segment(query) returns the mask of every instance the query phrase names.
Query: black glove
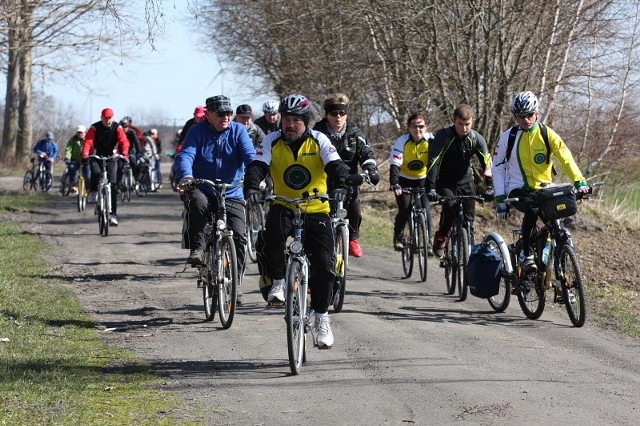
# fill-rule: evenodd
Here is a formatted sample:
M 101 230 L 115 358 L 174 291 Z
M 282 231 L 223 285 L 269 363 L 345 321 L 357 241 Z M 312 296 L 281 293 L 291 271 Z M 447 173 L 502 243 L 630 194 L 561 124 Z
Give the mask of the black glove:
M 390 190 L 395 192 L 397 190 L 402 190 L 402 187 L 398 184 L 393 184 L 392 186 L 391 184 Z
M 336 202 L 344 202 L 346 198 L 347 190 L 343 188 L 338 188 L 333 190 L 331 194 L 331 198 Z
M 489 185 L 487 185 L 484 192 L 483 197 L 486 201 L 492 201 L 495 197 L 495 192 L 493 186 Z
M 249 202 L 253 204 L 257 204 L 261 202 L 263 198 L 263 194 L 260 190 L 250 189 L 246 191 L 246 198 Z
M 439 200 L 439 196 L 436 191 L 435 189 L 431 189 L 428 193 L 427 195 L 427 199 L 431 202 L 436 202 Z
M 186 191 L 188 191 L 193 189 L 195 184 L 194 178 L 190 176 L 188 176 L 183 178 L 179 181 L 178 186 L 181 190 Z
M 380 180 L 380 176 L 378 175 L 377 171 L 373 170 L 368 170 L 369 179 L 373 185 L 377 185 L 378 184 Z

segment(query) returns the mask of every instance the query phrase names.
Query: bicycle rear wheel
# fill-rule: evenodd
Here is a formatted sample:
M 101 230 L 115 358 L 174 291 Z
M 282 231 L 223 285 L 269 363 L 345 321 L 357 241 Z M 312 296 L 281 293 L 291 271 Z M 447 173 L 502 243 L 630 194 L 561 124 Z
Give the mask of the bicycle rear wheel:
M 420 273 L 420 278 L 422 282 L 426 282 L 427 278 L 427 254 L 428 248 L 427 227 L 425 215 L 422 213 L 417 216 L 417 241 L 416 252 L 418 256 L 418 262 Z
M 261 206 L 258 204 L 252 203 L 248 203 L 247 210 L 247 226 L 248 230 L 247 247 L 247 252 L 250 259 L 253 263 L 257 262 L 257 257 L 256 246 L 259 232 L 264 228 L 264 218 Z
M 503 253 L 500 248 L 500 243 L 492 236 L 490 235 L 485 238 L 484 242 L 487 244 L 500 255 L 501 263 L 501 276 L 498 294 L 487 299 L 493 310 L 497 312 L 504 312 L 507 308 L 510 302 L 511 290 L 511 284 L 510 280 L 503 266 L 507 263 Z
M 335 313 L 339 313 L 342 309 L 344 301 L 346 286 L 346 277 L 348 265 L 349 235 L 347 225 L 343 224 L 337 225 L 335 238 L 334 249 L 336 256 L 336 274 L 333 291 L 332 305 Z
M 215 278 L 212 271 L 214 267 L 211 250 L 211 244 L 208 245 L 204 252 L 204 267 L 199 268 L 200 278 L 200 283 L 202 284 L 205 319 L 207 321 L 214 321 L 217 305 L 217 296 L 216 292 L 218 288 L 215 282 Z
M 412 274 L 413 266 L 413 238 L 412 234 L 413 226 L 413 218 L 410 218 L 405 225 L 402 232 L 402 238 L 403 248 L 401 254 L 404 276 L 405 274 L 405 278 L 409 278 Z
M 462 301 L 466 300 L 468 293 L 468 284 L 466 270 L 469 257 L 469 237 L 467 229 L 460 225 L 457 232 L 458 236 L 457 249 L 457 262 L 456 264 L 457 274 L 458 301 Z
M 33 189 L 34 189 L 34 184 L 35 178 L 33 172 L 34 171 L 28 170 L 25 174 L 23 180 L 23 190 L 25 191 L 29 191 Z
M 227 329 L 232 325 L 235 313 L 237 290 L 239 281 L 238 268 L 235 245 L 233 238 L 229 235 L 222 237 L 220 251 L 220 257 L 217 274 L 218 290 L 218 304 L 219 316 L 223 329 Z
M 518 279 L 516 286 L 516 293 L 521 308 L 526 317 L 530 319 L 538 319 L 543 313 L 546 302 L 546 296 L 544 280 L 544 271 L 538 271 L 525 279 L 523 278 Z M 520 240 L 516 245 L 515 252 L 520 253 L 522 249 L 522 244 Z M 534 249 L 534 255 L 536 264 L 540 264 L 539 263 Z
M 295 260 L 291 262 L 288 274 L 285 319 L 287 327 L 287 341 L 289 362 L 291 371 L 293 375 L 299 374 L 306 356 L 305 352 L 306 348 L 305 337 L 305 320 L 307 315 L 306 298 L 306 286 L 303 284 L 305 280 L 302 264 Z
M 583 282 L 583 277 L 574 248 L 568 244 L 565 244 L 560 247 L 557 263 L 564 301 L 567 312 L 572 323 L 576 327 L 581 327 L 585 324 L 587 313 L 585 288 Z

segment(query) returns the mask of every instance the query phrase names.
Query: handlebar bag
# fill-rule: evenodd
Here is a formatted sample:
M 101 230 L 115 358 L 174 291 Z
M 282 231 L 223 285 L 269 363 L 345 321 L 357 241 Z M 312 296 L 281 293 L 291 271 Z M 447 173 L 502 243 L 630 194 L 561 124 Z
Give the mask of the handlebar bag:
M 559 219 L 575 215 L 577 212 L 577 206 L 573 184 L 563 184 L 543 188 L 538 191 L 537 196 L 542 216 L 549 220 Z
M 488 244 L 484 243 L 478 244 L 472 246 L 467 266 L 467 276 L 470 292 L 473 296 L 486 299 L 499 294 L 499 287 L 501 276 L 501 257 L 497 251 Z

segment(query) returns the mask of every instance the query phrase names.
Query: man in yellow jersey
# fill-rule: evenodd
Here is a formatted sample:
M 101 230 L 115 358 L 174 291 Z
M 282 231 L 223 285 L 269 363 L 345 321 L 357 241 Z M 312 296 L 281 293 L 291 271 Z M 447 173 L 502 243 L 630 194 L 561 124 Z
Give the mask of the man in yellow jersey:
M 429 160 L 428 154 L 429 144 L 433 137 L 432 133 L 427 132 L 426 113 L 419 111 L 410 116 L 407 121 L 408 132 L 400 136 L 394 143 L 390 156 L 390 181 L 391 189 L 395 194 L 398 211 L 394 221 L 394 248 L 399 251 L 403 250 L 402 231 L 411 214 L 411 194 L 402 192 L 402 188 L 425 188 L 427 179 L 427 168 Z M 431 236 L 431 210 L 425 193 L 421 199 L 427 213 L 427 227 Z
M 589 188 L 586 181 L 574 160 L 570 151 L 558 134 L 548 127 L 537 122 L 539 115 L 539 101 L 531 91 L 520 92 L 514 99 L 511 108 L 517 125 L 501 134 L 493 155 L 492 172 L 495 190 L 496 212 L 501 219 L 507 216 L 507 205 L 503 202 L 507 197 L 520 199 L 513 206 L 524 213 L 522 225 L 523 248 L 524 260 L 522 266 L 527 273 L 537 270 L 531 250 L 530 234 L 537 220 L 539 209 L 535 191 L 553 182 L 553 164 L 550 160 L 551 154 L 559 161 L 565 173 L 574 183 L 575 188 L 581 192 L 588 192 Z M 512 142 L 509 150 L 509 141 L 511 133 Z
M 282 118 L 281 129 L 267 135 L 258 149 L 255 158 L 249 165 L 245 174 L 244 187 L 246 196 L 253 202 L 259 202 L 263 196 L 258 185 L 270 173 L 274 182 L 273 194 L 293 198 L 301 197 L 304 192 L 326 194 L 330 185 L 334 189 L 331 195 L 334 199 L 344 201 L 349 173 L 348 169 L 327 137 L 320 132 L 308 128 L 313 106 L 305 96 L 294 94 L 283 98 L 278 110 Z M 330 206 L 328 202 L 314 200 L 303 206 L 304 218 L 304 248 L 310 259 L 312 272 L 309 281 L 312 297 L 311 308 L 316 311 L 316 326 L 318 330 L 318 348 L 331 348 L 334 341 L 328 313 L 335 276 L 334 238 L 329 216 Z M 273 282 L 267 296 L 267 303 L 285 302 L 285 282 L 284 278 L 286 266 L 284 253 L 287 238 L 292 232 L 293 211 L 290 206 L 274 203 L 267 214 L 264 230 L 257 242 L 258 263 L 261 275 Z M 264 296 L 269 285 L 264 285 L 263 290 Z

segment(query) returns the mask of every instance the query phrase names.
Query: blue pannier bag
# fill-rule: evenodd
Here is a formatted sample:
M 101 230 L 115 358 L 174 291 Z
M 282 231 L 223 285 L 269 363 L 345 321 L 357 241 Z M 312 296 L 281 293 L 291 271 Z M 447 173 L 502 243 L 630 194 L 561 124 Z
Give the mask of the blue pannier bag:
M 481 298 L 489 298 L 498 294 L 501 275 L 501 257 L 497 251 L 488 244 L 485 243 L 472 246 L 467 267 L 467 276 L 470 292 L 473 296 Z

